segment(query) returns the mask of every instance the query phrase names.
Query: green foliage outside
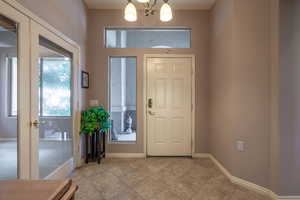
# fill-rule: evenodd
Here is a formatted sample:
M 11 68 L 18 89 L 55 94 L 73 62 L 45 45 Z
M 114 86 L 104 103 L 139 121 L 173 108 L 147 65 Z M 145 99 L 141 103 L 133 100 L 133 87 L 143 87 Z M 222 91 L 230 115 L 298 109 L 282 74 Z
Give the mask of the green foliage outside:
M 93 108 L 88 108 L 88 109 L 82 112 L 81 119 L 81 134 L 92 134 L 95 132 L 102 131 L 106 131 L 111 128 L 111 123 L 109 119 L 110 117 L 109 113 L 102 107 L 91 107 Z
M 41 89 L 43 100 L 43 116 L 71 116 L 71 85 L 72 79 L 71 60 L 67 60 L 64 58 L 50 58 L 42 57 L 40 63 L 41 61 L 42 77 L 42 91 Z

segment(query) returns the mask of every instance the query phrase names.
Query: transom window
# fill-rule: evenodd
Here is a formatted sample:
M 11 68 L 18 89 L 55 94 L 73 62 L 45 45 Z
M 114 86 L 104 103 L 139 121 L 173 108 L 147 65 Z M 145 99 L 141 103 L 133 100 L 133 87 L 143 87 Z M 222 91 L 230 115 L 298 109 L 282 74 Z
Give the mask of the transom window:
M 191 29 L 183 28 L 140 28 L 131 28 L 127 29 L 113 28 L 108 28 L 104 31 L 106 31 L 106 48 L 191 48 Z

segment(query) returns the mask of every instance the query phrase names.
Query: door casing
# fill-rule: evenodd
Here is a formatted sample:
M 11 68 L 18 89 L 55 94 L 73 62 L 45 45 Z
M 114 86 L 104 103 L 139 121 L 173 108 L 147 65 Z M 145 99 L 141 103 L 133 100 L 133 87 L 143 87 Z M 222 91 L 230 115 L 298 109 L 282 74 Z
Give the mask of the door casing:
M 146 54 L 145 53 L 144 58 L 143 73 L 144 71 L 143 78 L 143 113 L 144 133 L 144 152 L 146 156 L 148 155 L 147 148 L 148 127 L 147 118 L 147 98 L 148 100 L 147 93 L 148 83 L 147 64 L 147 59 L 152 58 L 191 58 L 192 60 L 192 86 L 191 91 L 192 89 L 191 116 L 191 128 L 192 132 L 191 143 L 191 155 L 192 157 L 195 153 L 195 55 L 191 54 Z

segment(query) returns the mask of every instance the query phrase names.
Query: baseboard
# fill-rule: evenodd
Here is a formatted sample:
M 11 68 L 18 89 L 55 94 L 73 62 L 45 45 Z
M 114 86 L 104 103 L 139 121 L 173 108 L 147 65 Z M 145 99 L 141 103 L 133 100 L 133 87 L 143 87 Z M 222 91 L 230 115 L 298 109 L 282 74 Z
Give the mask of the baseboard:
M 199 154 L 195 155 L 195 158 L 202 158 L 206 157 L 211 159 L 222 172 L 226 177 L 228 177 L 231 182 L 238 185 L 266 196 L 268 196 L 273 200 L 300 200 L 300 196 L 280 196 L 276 194 L 272 191 L 266 188 L 253 183 L 240 178 L 232 175 L 213 155 L 209 154 L 202 154 L 198 155 Z
M 213 161 L 222 172 L 224 175 L 232 181 L 232 176 L 230 172 L 217 160 L 214 156 L 210 154 L 209 158 Z
M 208 153 L 193 153 L 192 156 L 192 158 L 210 158 L 210 154 Z
M 106 157 L 109 158 L 145 158 L 146 156 L 146 154 L 142 153 L 106 153 Z
M 281 200 L 300 200 L 300 196 L 278 196 L 278 198 L 276 199 Z
M 253 183 L 237 177 L 233 176 L 231 176 L 231 182 L 235 184 L 239 185 L 248 189 L 254 191 L 263 195 L 268 196 L 274 200 L 278 200 L 278 196 L 272 191 L 266 188 Z

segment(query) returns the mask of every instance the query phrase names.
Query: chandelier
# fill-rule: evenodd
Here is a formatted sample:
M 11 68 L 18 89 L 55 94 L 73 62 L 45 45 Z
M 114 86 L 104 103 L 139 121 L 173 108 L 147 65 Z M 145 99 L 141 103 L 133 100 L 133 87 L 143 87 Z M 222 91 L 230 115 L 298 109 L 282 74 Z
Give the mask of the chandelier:
M 130 22 L 138 21 L 137 20 L 137 10 L 135 6 L 132 2 L 132 0 L 128 0 L 128 2 L 125 8 L 124 19 Z M 169 4 L 168 5 L 168 0 L 163 0 L 164 4 L 162 6 L 160 10 L 160 20 L 164 22 L 168 22 L 168 21 L 172 20 L 173 17 L 172 10 Z M 135 0 L 138 2 L 144 4 L 144 8 L 145 16 L 148 16 L 153 15 L 156 13 L 155 8 L 156 5 L 158 0 Z

